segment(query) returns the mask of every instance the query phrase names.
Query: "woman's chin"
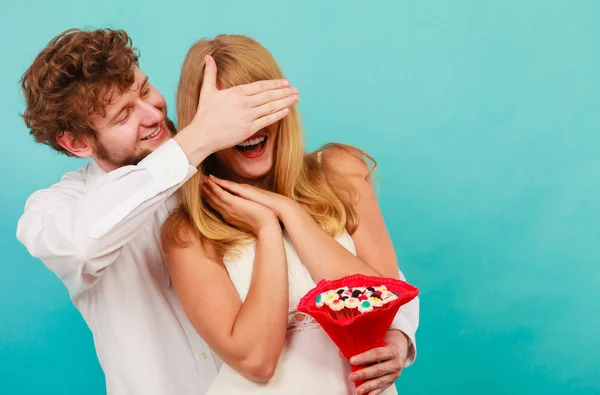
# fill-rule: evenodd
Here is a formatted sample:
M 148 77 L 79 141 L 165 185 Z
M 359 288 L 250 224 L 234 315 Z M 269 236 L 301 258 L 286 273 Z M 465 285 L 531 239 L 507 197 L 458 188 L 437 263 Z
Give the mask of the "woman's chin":
M 244 172 L 240 174 L 238 174 L 238 177 L 243 180 L 245 180 L 242 182 L 249 182 L 249 183 L 262 180 L 263 179 L 267 176 L 269 172 L 265 171 L 266 172 Z
M 240 168 L 235 172 L 238 177 L 243 179 L 252 180 L 258 180 L 262 179 L 268 175 L 272 167 L 265 164 L 260 165 L 256 164 L 253 166 L 247 166 Z

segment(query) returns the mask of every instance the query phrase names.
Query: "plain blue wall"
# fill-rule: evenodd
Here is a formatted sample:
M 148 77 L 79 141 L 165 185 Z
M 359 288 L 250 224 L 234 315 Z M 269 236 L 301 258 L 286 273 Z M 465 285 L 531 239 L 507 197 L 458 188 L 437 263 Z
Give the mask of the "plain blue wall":
M 421 290 L 422 310 L 418 360 L 398 382 L 401 394 L 516 394 L 591 394 L 600 392 L 600 316 L 597 305 L 600 295 L 600 2 L 579 0 L 327 1 L 133 1 L 3 1 L 1 16 L 0 109 L 2 117 L 2 180 L 0 240 L 3 255 L 0 276 L 0 394 L 98 395 L 104 392 L 103 376 L 96 359 L 89 331 L 71 304 L 61 282 L 15 240 L 15 226 L 27 195 L 58 180 L 62 173 L 84 163 L 59 156 L 33 142 L 18 114 L 24 109 L 18 82 L 21 74 L 51 37 L 69 27 L 115 27 L 127 29 L 141 53 L 141 66 L 169 102 L 172 109 L 179 68 L 187 49 L 197 38 L 223 33 L 243 33 L 257 38 L 273 52 L 287 75 L 301 91 L 301 107 L 309 149 L 331 140 L 359 145 L 373 154 L 380 163 L 381 203 L 404 272 Z

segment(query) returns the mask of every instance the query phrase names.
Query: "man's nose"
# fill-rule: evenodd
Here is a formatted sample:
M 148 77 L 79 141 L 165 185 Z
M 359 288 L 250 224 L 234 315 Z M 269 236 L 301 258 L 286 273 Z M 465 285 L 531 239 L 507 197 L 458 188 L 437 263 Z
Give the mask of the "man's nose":
M 152 126 L 158 124 L 163 119 L 164 115 L 162 111 L 150 104 L 142 101 L 141 106 L 141 110 L 142 116 L 141 114 L 140 120 L 141 124 L 145 126 Z

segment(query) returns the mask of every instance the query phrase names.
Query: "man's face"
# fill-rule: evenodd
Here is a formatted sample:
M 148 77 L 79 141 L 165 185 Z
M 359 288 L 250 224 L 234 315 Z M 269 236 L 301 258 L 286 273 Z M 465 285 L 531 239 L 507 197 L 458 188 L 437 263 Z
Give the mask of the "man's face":
M 148 81 L 146 75 L 136 68 L 135 73 L 135 82 L 129 90 L 122 94 L 115 94 L 111 102 L 105 109 L 105 116 L 96 115 L 92 117 L 92 123 L 96 131 L 96 139 L 92 156 L 107 172 L 123 166 L 136 164 L 174 135 L 175 131 L 174 124 L 166 117 L 166 103 L 163 97 Z

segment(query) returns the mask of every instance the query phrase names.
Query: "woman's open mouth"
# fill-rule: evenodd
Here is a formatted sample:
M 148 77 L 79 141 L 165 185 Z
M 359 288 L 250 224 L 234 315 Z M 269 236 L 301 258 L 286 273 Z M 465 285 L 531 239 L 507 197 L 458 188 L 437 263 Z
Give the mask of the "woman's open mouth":
M 265 152 L 268 138 L 267 136 L 262 136 L 258 137 L 253 137 L 235 146 L 235 147 L 240 153 L 246 157 L 251 158 L 256 158 L 261 156 Z

